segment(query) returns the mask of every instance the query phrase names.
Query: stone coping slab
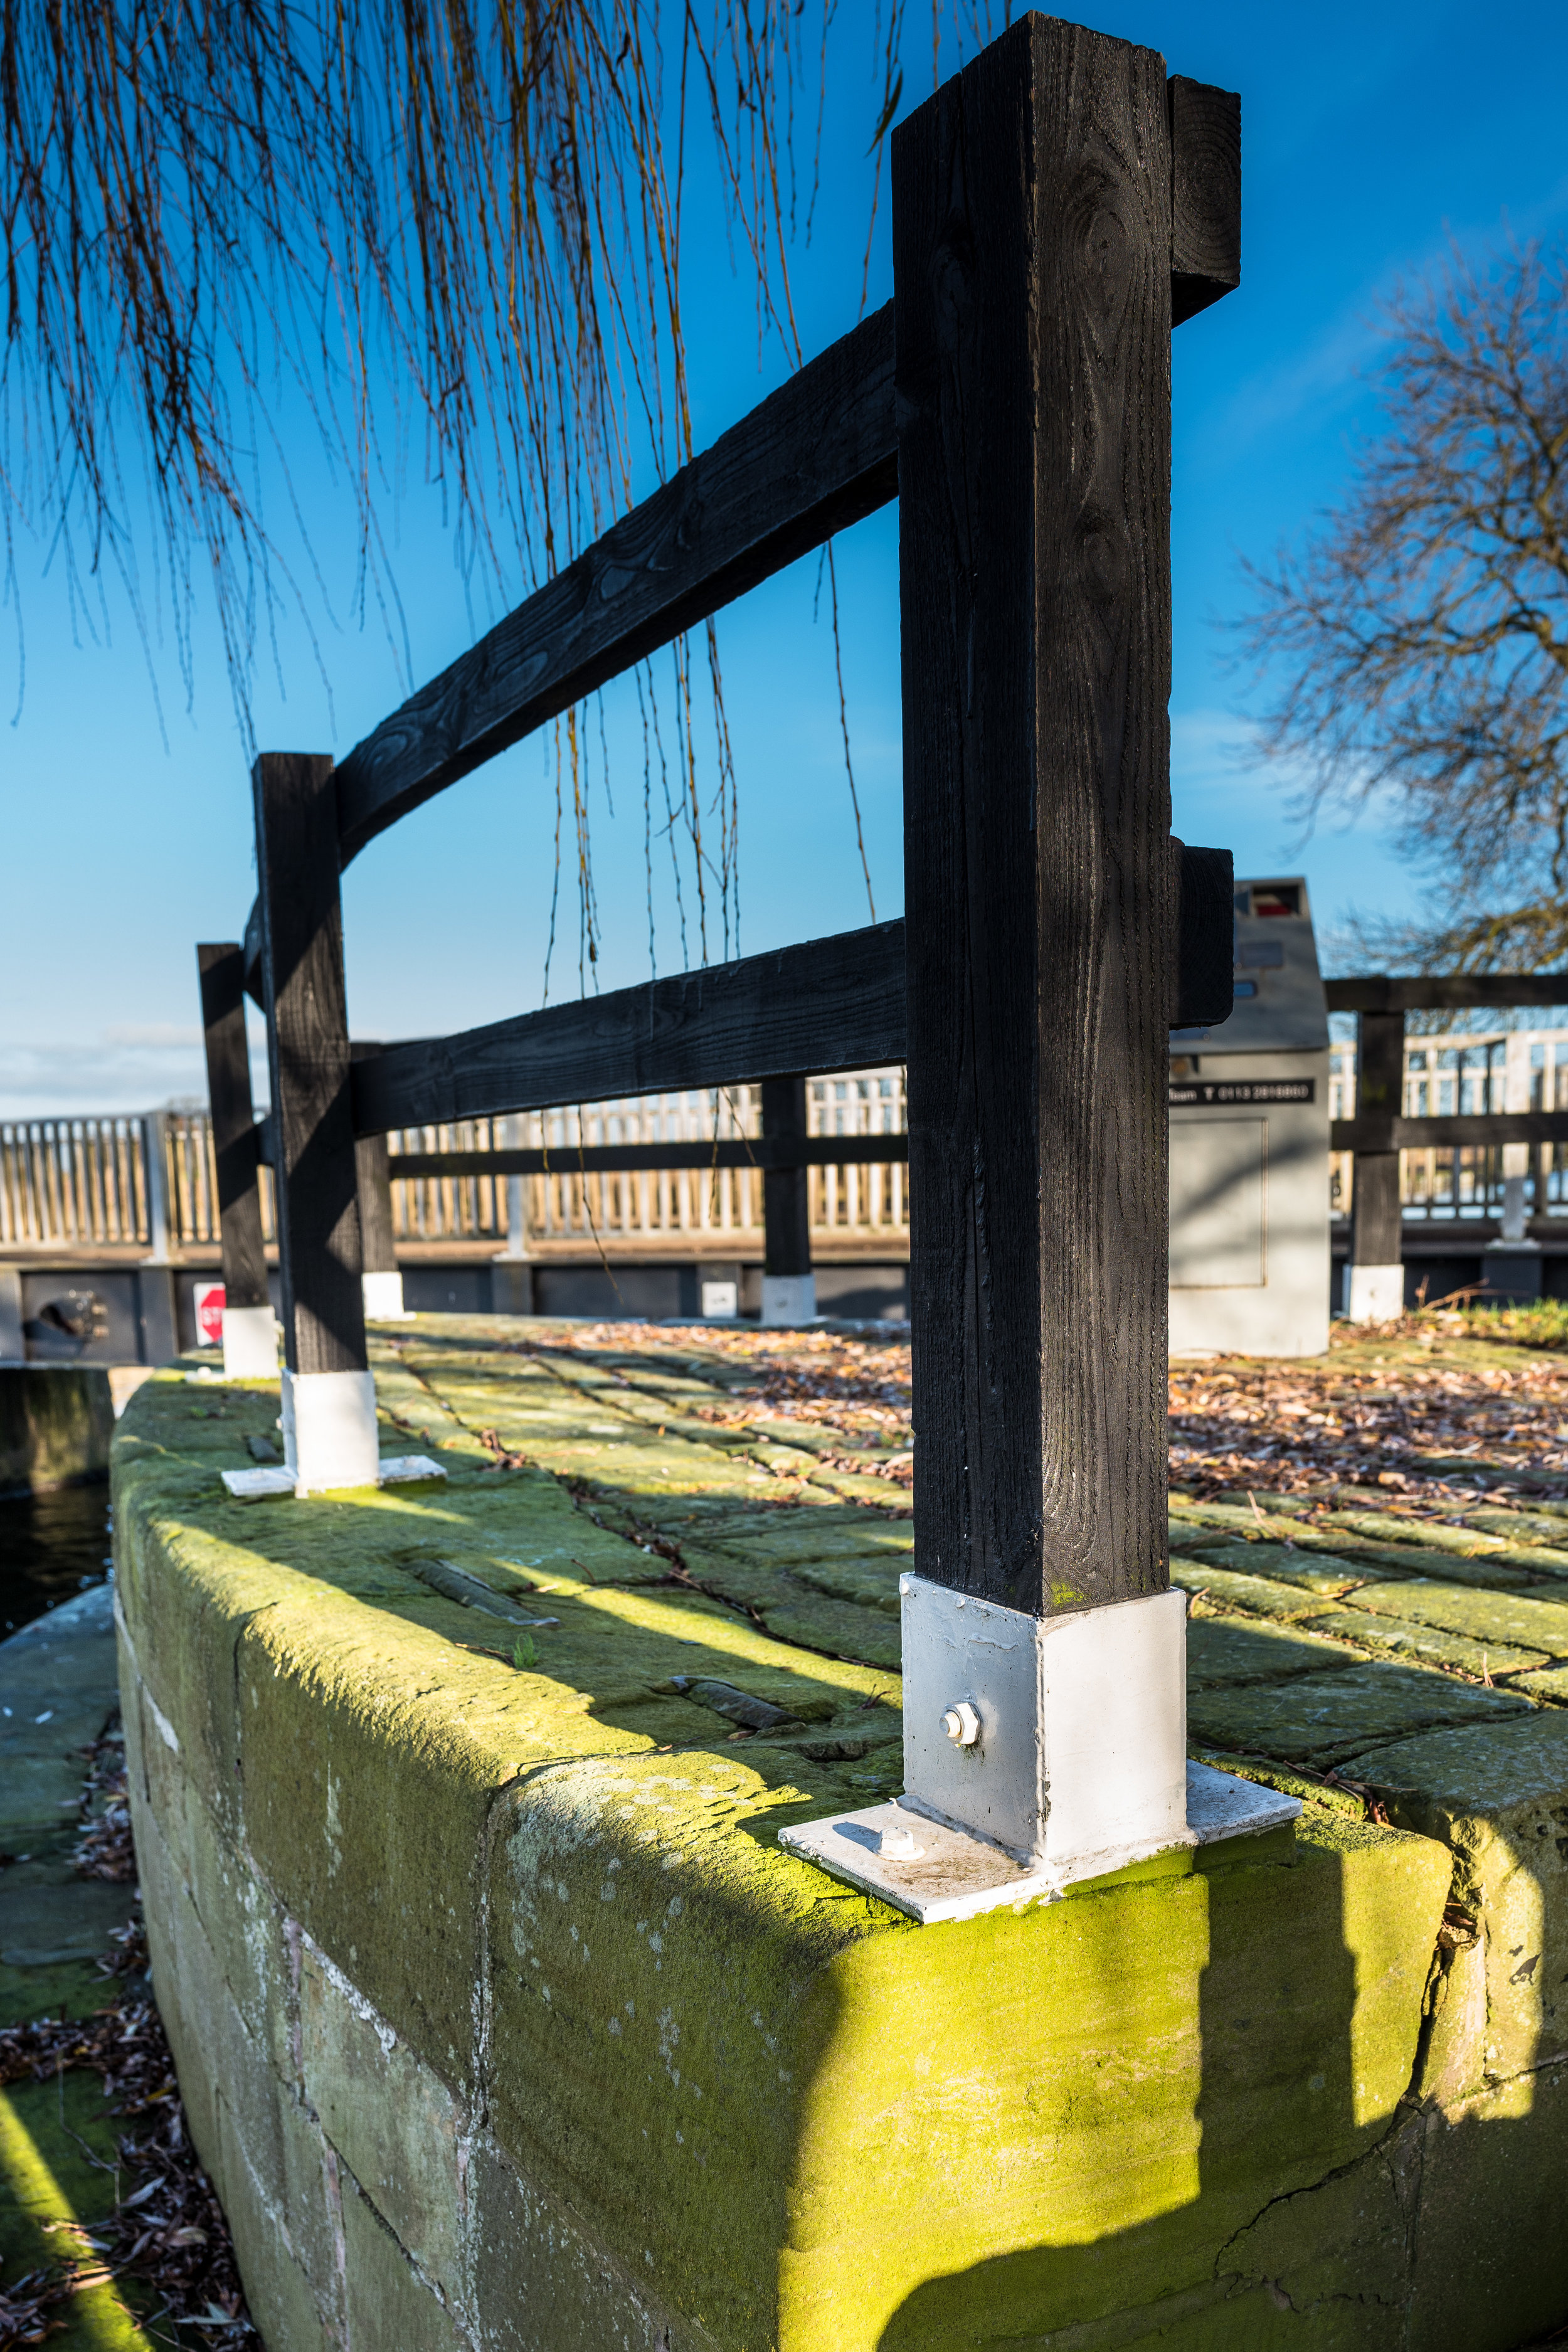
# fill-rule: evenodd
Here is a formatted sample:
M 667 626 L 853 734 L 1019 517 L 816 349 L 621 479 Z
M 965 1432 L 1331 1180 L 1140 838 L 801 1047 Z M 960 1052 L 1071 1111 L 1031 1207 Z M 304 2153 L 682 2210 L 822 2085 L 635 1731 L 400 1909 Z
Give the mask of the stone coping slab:
M 771 1466 L 731 1421 L 735 1370 L 658 1342 L 570 1363 L 496 1319 L 421 1318 L 375 1349 L 385 1453 L 433 1453 L 445 1486 L 253 1506 L 228 1500 L 221 1479 L 276 1423 L 277 1389 L 159 1375 L 122 1423 L 114 1465 L 122 1685 L 155 1976 L 197 2143 L 221 2189 L 263 2335 L 311 2347 L 396 2323 L 399 2342 L 677 2352 L 968 2352 L 975 2343 L 1272 2345 L 1281 2273 L 1313 2282 L 1314 2307 L 1382 2312 L 1397 2300 L 1415 2352 L 1452 2341 L 1452 2284 L 1407 2200 L 1407 2132 L 1436 2126 L 1421 2177 L 1453 2207 L 1492 2193 L 1477 2098 L 1519 2096 L 1523 2070 L 1491 2080 L 1459 1930 L 1450 1930 L 1458 1801 L 1406 1819 L 1367 1792 L 1376 1760 L 1433 1736 L 1509 1741 L 1557 1716 L 1462 1673 L 1375 1662 L 1311 1622 L 1387 1574 L 1373 1565 L 1341 1595 L 1263 1578 L 1203 1585 L 1194 1634 L 1193 1733 L 1304 1804 L 1295 1827 L 1163 1857 L 1071 1894 L 923 1928 L 787 1851 L 782 1830 L 888 1802 L 902 1784 L 896 1619 L 883 1604 L 912 1539 L 905 1495 L 867 1472 L 868 1502 L 825 1484 L 811 1447 Z M 1545 2242 L 1550 2193 L 1532 2186 L 1507 2222 L 1522 2252 Z M 1524 2134 L 1556 2130 L 1556 2089 L 1538 2068 Z M 1468 1819 L 1488 1819 L 1489 1750 L 1477 1747 Z M 770 1711 L 761 1730 L 736 1720 L 732 1694 Z M 1432 2071 L 1442 1989 L 1447 2072 Z

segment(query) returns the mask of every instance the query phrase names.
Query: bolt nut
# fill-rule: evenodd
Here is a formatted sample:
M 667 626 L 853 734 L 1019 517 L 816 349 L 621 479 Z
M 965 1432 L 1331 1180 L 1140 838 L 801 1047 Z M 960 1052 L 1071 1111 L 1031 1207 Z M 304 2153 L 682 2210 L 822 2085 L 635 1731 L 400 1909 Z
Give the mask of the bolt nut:
M 941 1718 L 942 1731 L 956 1746 L 968 1747 L 978 1743 L 981 1733 L 981 1723 L 974 1706 L 967 1699 L 954 1703 Z
M 925 1850 L 918 1843 L 911 1829 L 901 1823 L 881 1830 L 878 1836 L 877 1852 L 885 1858 L 911 1859 L 920 1857 Z

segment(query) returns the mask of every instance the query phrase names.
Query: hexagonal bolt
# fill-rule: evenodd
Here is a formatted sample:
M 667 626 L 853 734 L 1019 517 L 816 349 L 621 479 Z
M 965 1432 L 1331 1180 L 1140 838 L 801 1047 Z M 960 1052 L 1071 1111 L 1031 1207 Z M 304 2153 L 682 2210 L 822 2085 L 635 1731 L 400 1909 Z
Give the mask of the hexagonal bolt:
M 904 1824 L 896 1824 L 882 1830 L 879 1834 L 876 1851 L 885 1858 L 910 1859 L 919 1857 L 924 1851 L 916 1839 L 912 1830 Z
M 981 1735 L 981 1722 L 974 1706 L 966 1699 L 953 1704 L 942 1717 L 942 1729 L 955 1745 L 966 1747 L 977 1744 Z

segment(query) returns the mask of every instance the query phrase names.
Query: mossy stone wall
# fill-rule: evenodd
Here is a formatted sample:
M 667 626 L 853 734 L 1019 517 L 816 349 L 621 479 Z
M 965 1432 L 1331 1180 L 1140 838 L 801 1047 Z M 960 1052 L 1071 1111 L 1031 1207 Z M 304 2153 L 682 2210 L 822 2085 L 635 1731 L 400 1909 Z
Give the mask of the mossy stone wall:
M 605 1398 L 602 1363 L 551 1368 L 426 1321 L 377 1369 L 390 1451 L 439 1448 L 447 1486 L 247 1507 L 226 1500 L 218 1475 L 273 1425 L 277 1392 L 159 1376 L 129 1408 L 114 1461 L 122 1682 L 154 1975 L 197 2142 L 228 2210 L 253 2310 L 269 2347 L 490 2346 L 510 2352 L 968 2352 L 981 2347 L 1508 2347 L 1568 2305 L 1548 2244 L 1567 2099 L 1542 1993 L 1512 2010 L 1484 1937 L 1449 1929 L 1463 1759 L 1405 1755 L 1389 1827 L 1324 1790 L 1292 1833 L 1166 1858 L 1054 1903 L 924 1930 L 779 1849 L 778 1828 L 897 1788 L 900 1721 L 881 1585 L 907 1547 L 908 1521 L 835 1492 L 761 1502 L 745 1451 L 647 1405 L 700 1387 L 649 1350 L 630 1404 Z M 550 1622 L 528 1637 L 423 1580 L 436 1559 Z M 785 1722 L 748 1738 L 689 1692 L 707 1678 L 771 1699 Z M 1508 1788 L 1514 1875 L 1529 1874 L 1550 1757 Z M 1460 1874 L 1468 1920 L 1502 1886 L 1528 1940 L 1527 1897 L 1472 1837 Z M 1300 1675 L 1296 1640 L 1263 1633 L 1258 1677 Z M 1470 2293 L 1455 2248 L 1481 2232 L 1490 2291 Z

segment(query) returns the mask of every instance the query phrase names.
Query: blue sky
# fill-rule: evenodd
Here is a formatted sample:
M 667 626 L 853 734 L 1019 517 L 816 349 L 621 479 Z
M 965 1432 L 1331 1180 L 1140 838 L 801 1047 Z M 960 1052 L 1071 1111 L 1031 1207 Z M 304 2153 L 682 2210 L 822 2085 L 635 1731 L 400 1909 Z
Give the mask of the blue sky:
M 1511 13 L 1506 42 L 1475 6 L 1222 5 L 1144 1 L 1097 10 L 1099 28 L 1162 48 L 1172 69 L 1241 90 L 1246 139 L 1243 289 L 1177 332 L 1174 348 L 1173 787 L 1178 832 L 1235 849 L 1239 871 L 1306 871 L 1321 929 L 1350 907 L 1407 907 L 1421 883 L 1392 853 L 1386 810 L 1321 826 L 1303 845 L 1286 815 L 1290 779 L 1247 756 L 1250 680 L 1232 671 L 1224 624 L 1246 606 L 1239 562 L 1300 538 L 1341 491 L 1355 439 L 1377 421 L 1364 375 L 1376 352 L 1376 306 L 1396 279 L 1501 234 L 1561 236 L 1568 205 L 1561 92 L 1568 83 L 1568 11 L 1527 5 Z M 0 944 L 0 1115 L 133 1108 L 203 1093 L 193 942 L 237 934 L 253 891 L 247 770 L 216 627 L 198 614 L 192 708 L 167 642 L 148 656 L 111 593 L 91 632 L 70 611 L 58 568 L 24 542 L 16 551 L 27 668 L 18 717 L 9 614 L 0 644 L 0 797 L 7 878 Z M 553 800 L 536 744 L 520 747 L 373 844 L 344 877 L 351 1022 L 364 1036 L 428 1035 L 539 1003 L 553 869 Z M 721 618 L 721 647 L 741 787 L 742 949 L 851 928 L 868 918 L 844 779 L 830 634 L 814 614 L 815 560 L 773 581 Z M 837 543 L 847 703 L 878 914 L 901 907 L 896 518 L 889 509 Z M 876 103 L 869 0 L 845 0 L 816 240 L 792 260 L 805 344 L 817 349 L 854 321 Z M 256 679 L 256 727 L 263 745 L 346 751 L 403 694 L 379 622 L 320 625 L 322 680 L 304 627 L 288 621 Z M 685 295 L 700 440 L 722 431 L 784 373 L 777 349 L 758 353 L 751 305 L 699 200 Z M 595 858 L 604 937 L 600 985 L 639 980 L 648 970 L 641 736 L 625 691 L 605 699 L 613 818 L 595 780 Z M 396 567 L 417 677 L 427 677 L 469 643 L 474 624 L 433 497 L 414 487 L 396 515 Z M 353 591 L 352 518 L 304 452 L 300 464 L 323 580 L 341 618 Z M 577 992 L 576 921 L 568 869 L 551 994 Z M 683 962 L 670 891 L 661 879 L 654 898 L 659 969 Z M 889 291 L 885 214 L 873 256 L 872 301 Z

